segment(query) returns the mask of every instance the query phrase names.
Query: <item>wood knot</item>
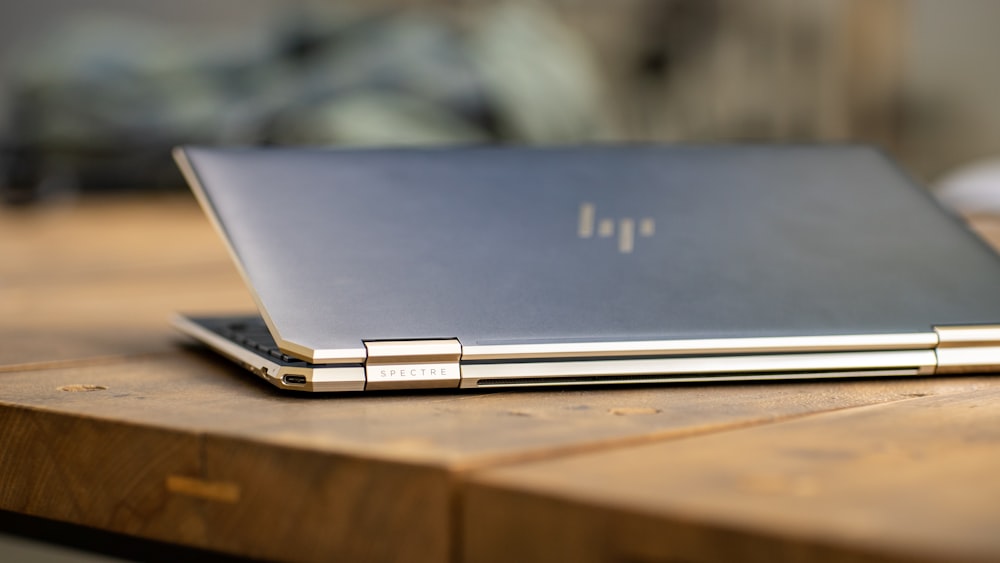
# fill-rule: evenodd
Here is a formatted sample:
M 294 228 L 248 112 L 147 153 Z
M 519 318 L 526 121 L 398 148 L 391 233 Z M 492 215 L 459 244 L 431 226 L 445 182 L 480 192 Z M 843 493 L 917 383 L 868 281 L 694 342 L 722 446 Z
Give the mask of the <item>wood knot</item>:
M 100 391 L 108 389 L 105 386 L 89 384 L 74 384 L 58 387 L 56 390 L 68 392 L 79 392 Z

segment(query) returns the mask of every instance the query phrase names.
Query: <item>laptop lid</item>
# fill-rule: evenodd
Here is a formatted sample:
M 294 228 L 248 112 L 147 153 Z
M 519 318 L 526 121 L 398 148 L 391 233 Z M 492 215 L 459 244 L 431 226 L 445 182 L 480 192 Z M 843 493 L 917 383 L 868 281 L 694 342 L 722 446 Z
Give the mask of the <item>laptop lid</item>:
M 368 342 L 457 339 L 462 347 L 540 345 L 555 356 L 582 343 L 600 343 L 606 349 L 647 341 L 848 335 L 927 334 L 937 325 L 970 325 L 1000 322 L 1000 264 L 993 252 L 876 151 L 856 146 L 742 146 L 722 147 L 593 146 L 564 148 L 324 149 L 181 149 L 177 155 L 202 203 L 223 234 L 279 346 L 289 354 L 316 363 L 363 362 Z

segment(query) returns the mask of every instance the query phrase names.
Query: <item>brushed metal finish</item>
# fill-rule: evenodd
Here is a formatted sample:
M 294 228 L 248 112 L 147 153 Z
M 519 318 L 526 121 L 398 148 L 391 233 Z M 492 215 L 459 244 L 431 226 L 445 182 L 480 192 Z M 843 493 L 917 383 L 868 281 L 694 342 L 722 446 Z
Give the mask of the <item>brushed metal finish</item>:
M 935 326 L 934 330 L 938 336 L 940 348 L 959 346 L 963 347 L 974 346 L 993 346 L 1000 345 L 1000 325 L 972 325 L 970 326 Z
M 846 372 L 888 369 L 906 369 L 916 376 L 921 369 L 933 368 L 937 361 L 934 350 L 907 350 L 899 351 L 848 352 L 811 354 L 775 354 L 771 355 L 661 358 L 540 362 L 466 364 L 462 366 L 462 387 L 476 387 L 479 379 L 542 379 L 560 377 L 659 375 L 679 374 L 687 376 L 695 374 L 737 376 L 750 371 L 755 375 L 765 371 L 778 378 L 798 372 Z
M 312 382 L 314 391 L 328 392 L 339 391 L 357 391 L 362 390 L 359 386 L 360 381 L 365 378 L 364 367 L 342 367 L 332 368 L 328 367 L 318 368 L 313 368 L 311 382 Z
M 367 354 L 368 362 L 391 363 L 425 362 L 432 361 L 457 362 L 462 352 L 462 347 L 457 339 L 437 339 L 433 340 L 381 341 L 366 341 Z
M 472 148 L 347 150 L 279 149 L 185 149 L 189 180 L 223 231 L 278 344 L 289 354 L 313 362 L 360 360 L 365 340 L 458 337 L 467 347 L 569 342 L 621 342 L 843 335 L 925 333 L 935 325 L 991 323 L 1000 319 L 1000 262 L 987 247 L 875 151 L 861 146 L 816 146 Z M 626 230 L 626 253 L 620 252 L 618 220 L 634 218 Z
M 596 379 L 587 381 L 579 380 L 568 380 L 557 382 L 549 380 L 536 380 L 528 379 L 512 381 L 494 382 L 487 380 L 479 380 L 483 385 L 463 385 L 463 388 L 477 388 L 481 389 L 502 388 L 565 386 L 583 386 L 606 385 L 610 383 L 617 385 L 636 385 L 658 383 L 685 383 L 779 381 L 855 378 L 874 377 L 909 377 L 921 375 L 917 369 L 887 369 L 885 370 L 869 370 L 833 372 L 762 374 L 717 374 L 697 376 L 671 375 L 651 376 L 624 380 L 607 381 Z
M 236 268 L 244 282 L 260 314 L 279 348 L 287 354 L 307 362 L 316 364 L 329 363 L 363 363 L 367 354 L 364 348 L 352 347 L 335 349 L 323 348 L 318 349 L 285 340 L 271 318 L 235 249 L 209 198 L 184 149 L 178 148 L 173 151 L 174 159 L 193 192 L 200 206 L 208 217 L 213 228 L 222 240 Z
M 365 348 L 315 349 L 295 343 L 284 339 L 272 329 L 272 335 L 281 350 L 287 354 L 313 364 L 321 364 L 360 363 L 364 362 L 366 355 Z
M 293 367 L 283 366 L 232 342 L 181 315 L 174 315 L 170 323 L 179 331 L 200 341 L 275 386 L 283 389 L 318 392 L 350 392 L 363 391 L 365 387 L 365 374 L 363 366 L 311 367 Z M 305 384 L 289 384 L 285 382 L 285 375 L 300 375 L 306 378 Z
M 1000 325 L 979 325 L 977 326 L 945 326 L 935 327 L 940 343 L 936 350 L 937 358 L 937 374 L 953 374 L 996 371 L 1000 371 Z
M 369 353 L 365 365 L 366 389 L 372 390 L 434 388 L 458 388 L 461 378 L 460 362 L 461 346 L 457 339 L 436 339 L 417 341 L 374 341 L 364 342 Z
M 621 343 L 575 343 L 571 344 L 486 347 L 462 347 L 456 338 L 424 341 L 375 341 L 366 343 L 372 357 L 367 366 L 307 367 L 282 365 L 254 353 L 183 316 L 173 318 L 174 327 L 203 342 L 278 387 L 307 391 L 332 392 L 371 389 L 537 386 L 630 383 L 769 380 L 974 373 L 1000 370 L 1000 325 L 983 325 L 935 327 L 935 333 L 814 337 L 631 342 L 628 349 L 620 349 Z M 306 379 L 301 385 L 284 382 L 288 374 Z M 577 361 L 545 361 L 541 359 L 571 358 Z M 383 378 L 381 370 L 390 370 Z
M 955 347 L 941 348 L 937 350 L 937 363 L 936 374 L 955 374 L 996 372 L 1000 371 L 1000 346 L 981 346 L 979 347 Z
M 931 349 L 938 344 L 938 335 L 934 332 L 907 334 L 836 335 L 820 336 L 674 340 L 628 341 L 622 342 L 586 342 L 503 345 L 464 345 L 462 359 L 468 361 L 488 361 L 557 358 L 658 356 L 677 356 L 701 354 L 730 354 L 812 352 Z

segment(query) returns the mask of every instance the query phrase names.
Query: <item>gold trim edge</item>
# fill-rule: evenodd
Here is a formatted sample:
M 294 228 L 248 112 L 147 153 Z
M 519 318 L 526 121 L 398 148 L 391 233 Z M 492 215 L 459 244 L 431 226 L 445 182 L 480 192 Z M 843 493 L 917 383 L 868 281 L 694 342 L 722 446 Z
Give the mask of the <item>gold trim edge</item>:
M 602 342 L 482 345 L 464 345 L 462 360 L 473 361 L 527 359 L 655 356 L 678 356 L 709 353 L 714 354 L 775 353 L 857 351 L 927 350 L 934 349 L 938 344 L 938 334 L 934 332 L 889 334 L 735 338 L 709 339 Z
M 364 391 L 366 382 L 364 368 L 360 366 L 321 367 L 310 368 L 290 366 L 283 366 L 258 355 L 199 325 L 181 314 L 174 314 L 171 318 L 171 325 L 178 331 L 203 343 L 271 384 L 284 389 L 303 391 L 332 392 Z M 306 384 L 287 384 L 283 378 L 287 375 L 300 375 L 306 378 Z
M 986 373 L 1000 371 L 1000 325 L 967 325 L 963 326 L 934 326 L 939 338 L 940 345 L 934 350 L 937 358 L 935 374 L 946 374 Z
M 281 351 L 298 359 L 314 364 L 333 363 L 364 363 L 367 353 L 363 347 L 346 349 L 315 349 L 292 342 L 282 337 L 275 324 L 265 308 L 216 213 L 196 171 L 190 160 L 184 147 L 175 147 L 172 151 L 172 155 L 195 197 L 216 233 L 223 242 L 232 262 L 235 266 L 276 344 Z
M 475 387 L 480 379 L 543 379 L 563 377 L 631 376 L 668 376 L 672 374 L 691 377 L 702 373 L 707 380 L 717 380 L 720 374 L 741 375 L 739 374 L 766 372 L 777 377 L 784 372 L 842 372 L 901 369 L 911 370 L 915 376 L 933 374 L 937 359 L 935 350 L 921 350 L 876 351 L 832 354 L 825 353 L 733 356 L 594 360 L 484 364 L 466 364 L 462 366 L 462 387 Z

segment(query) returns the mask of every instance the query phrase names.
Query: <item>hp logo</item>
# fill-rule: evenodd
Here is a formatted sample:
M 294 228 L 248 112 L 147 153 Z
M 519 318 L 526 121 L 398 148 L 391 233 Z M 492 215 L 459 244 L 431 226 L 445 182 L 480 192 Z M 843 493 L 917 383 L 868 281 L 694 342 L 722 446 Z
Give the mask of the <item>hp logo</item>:
M 586 202 L 581 204 L 579 210 L 578 237 L 584 239 L 593 238 L 595 235 L 600 238 L 609 238 L 615 236 L 616 222 L 613 218 L 597 218 L 596 204 Z M 648 217 L 640 219 L 637 224 L 636 220 L 629 217 L 617 219 L 618 251 L 626 254 L 634 252 L 636 234 L 642 237 L 652 237 L 655 233 L 655 223 L 653 219 Z

